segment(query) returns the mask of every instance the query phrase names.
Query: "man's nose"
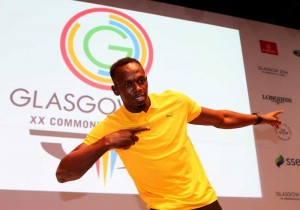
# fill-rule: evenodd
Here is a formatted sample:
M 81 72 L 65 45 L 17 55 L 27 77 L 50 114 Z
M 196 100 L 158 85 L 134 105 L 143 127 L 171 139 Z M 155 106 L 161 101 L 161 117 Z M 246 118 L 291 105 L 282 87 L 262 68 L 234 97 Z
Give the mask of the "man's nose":
M 135 89 L 136 91 L 141 89 L 142 88 L 140 84 L 137 82 L 133 82 L 134 91 Z

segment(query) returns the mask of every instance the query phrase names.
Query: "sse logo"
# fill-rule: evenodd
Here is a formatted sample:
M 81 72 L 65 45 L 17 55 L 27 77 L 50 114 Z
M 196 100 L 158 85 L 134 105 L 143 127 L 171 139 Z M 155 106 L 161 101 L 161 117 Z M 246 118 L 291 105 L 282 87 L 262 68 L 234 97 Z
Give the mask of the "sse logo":
M 105 90 L 111 90 L 112 81 L 109 74 L 109 70 L 113 62 L 122 57 L 132 57 L 140 61 L 147 75 L 152 65 L 153 57 L 153 47 L 148 35 L 141 25 L 135 20 L 129 16 L 119 11 L 107 8 L 93 8 L 82 11 L 71 18 L 67 23 L 62 31 L 60 43 L 61 53 L 66 64 L 73 74 L 85 83 L 97 88 Z
M 300 166 L 300 159 L 298 158 L 289 158 L 291 157 L 285 158 L 281 155 L 280 155 L 276 158 L 275 163 L 279 169 L 285 162 L 285 165 L 290 166 Z

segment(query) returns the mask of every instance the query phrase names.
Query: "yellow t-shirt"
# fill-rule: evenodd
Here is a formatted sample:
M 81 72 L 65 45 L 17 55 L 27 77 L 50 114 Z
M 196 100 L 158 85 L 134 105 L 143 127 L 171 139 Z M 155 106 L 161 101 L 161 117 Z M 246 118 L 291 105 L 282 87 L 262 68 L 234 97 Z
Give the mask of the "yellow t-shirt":
M 126 110 L 124 106 L 112 114 L 108 115 L 106 119 L 98 124 L 87 136 L 84 142 L 89 145 L 96 141 L 106 134 L 122 129 L 146 126 L 150 126 L 150 131 L 146 131 L 139 134 L 139 141 L 129 149 L 125 150 L 116 149 L 116 151 L 122 160 L 124 165 L 132 178 L 141 197 L 146 203 L 148 208 L 152 208 L 162 210 L 189 210 L 205 206 L 217 200 L 216 194 L 208 180 L 202 165 L 194 148 L 188 136 L 187 129 L 187 123 L 197 117 L 201 112 L 201 107 L 187 96 L 181 93 L 168 90 L 160 94 L 149 94 L 151 105 L 147 113 L 143 112 L 139 113 L 132 113 Z

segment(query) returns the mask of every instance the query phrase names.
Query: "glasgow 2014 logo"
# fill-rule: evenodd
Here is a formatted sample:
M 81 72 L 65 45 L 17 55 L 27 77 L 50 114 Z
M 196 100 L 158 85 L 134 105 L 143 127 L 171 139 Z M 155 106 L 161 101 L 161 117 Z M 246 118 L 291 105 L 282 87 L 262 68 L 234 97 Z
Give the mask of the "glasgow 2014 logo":
M 61 53 L 66 64 L 75 76 L 87 84 L 105 90 L 110 90 L 112 83 L 109 73 L 109 69 L 113 62 L 122 57 L 132 57 L 140 61 L 144 68 L 147 75 L 151 67 L 153 59 L 153 49 L 151 41 L 148 35 L 142 26 L 135 20 L 131 17 L 119 11 L 108 8 L 92 8 L 80 12 L 71 18 L 64 27 L 61 36 L 60 43 Z

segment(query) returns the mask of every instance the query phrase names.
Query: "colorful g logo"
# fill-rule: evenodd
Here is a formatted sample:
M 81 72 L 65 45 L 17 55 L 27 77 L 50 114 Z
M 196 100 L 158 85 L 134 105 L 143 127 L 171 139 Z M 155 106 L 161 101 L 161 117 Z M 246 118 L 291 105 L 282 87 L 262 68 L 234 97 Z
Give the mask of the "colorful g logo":
M 153 59 L 153 49 L 152 44 L 147 34 L 140 24 L 132 18 L 125 14 L 115 10 L 106 8 L 93 8 L 81 12 L 72 17 L 65 26 L 62 32 L 60 46 L 63 58 L 68 67 L 73 73 L 77 77 L 84 82 L 94 87 L 106 90 L 110 90 L 112 83 L 109 73 L 109 69 L 113 62 L 122 57 L 132 57 L 140 61 L 144 68 L 147 75 L 151 67 Z

